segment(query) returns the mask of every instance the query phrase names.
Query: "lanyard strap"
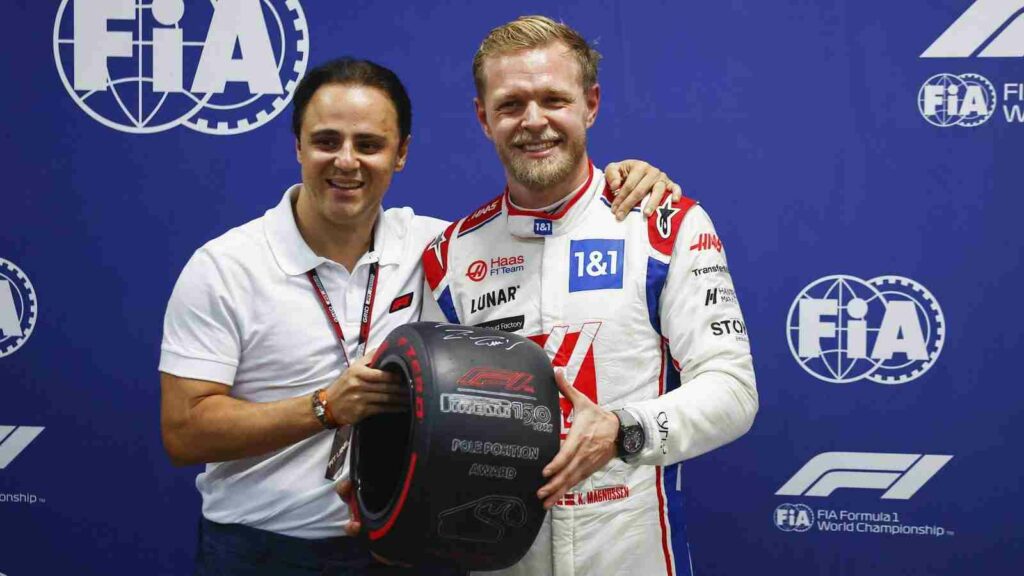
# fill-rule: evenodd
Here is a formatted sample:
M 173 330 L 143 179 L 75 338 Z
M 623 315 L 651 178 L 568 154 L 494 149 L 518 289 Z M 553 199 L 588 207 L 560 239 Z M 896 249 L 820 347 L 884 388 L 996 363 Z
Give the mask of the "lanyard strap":
M 362 356 L 365 352 L 369 337 L 370 327 L 372 320 L 372 312 L 378 280 L 379 270 L 378 261 L 370 264 L 366 289 L 360 321 L 359 337 L 356 351 L 358 356 Z M 346 365 L 351 365 L 345 344 L 345 337 L 339 320 L 329 296 L 318 274 L 315 269 L 306 273 L 328 319 L 331 324 L 346 361 Z M 371 238 L 370 251 L 373 251 L 373 242 Z

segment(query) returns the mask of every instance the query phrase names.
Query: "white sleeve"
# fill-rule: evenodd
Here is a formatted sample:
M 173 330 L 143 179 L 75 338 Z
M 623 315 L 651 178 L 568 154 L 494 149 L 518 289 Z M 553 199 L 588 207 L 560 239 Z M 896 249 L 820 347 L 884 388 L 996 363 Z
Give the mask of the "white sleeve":
M 680 386 L 658 398 L 630 405 L 629 409 L 640 418 L 647 435 L 644 449 L 636 463 L 666 465 L 697 456 L 737 439 L 749 430 L 758 408 L 758 398 L 747 332 L 733 286 L 722 245 L 706 212 L 697 205 L 686 214 L 676 239 L 666 282 L 660 301 L 660 317 L 663 335 L 669 339 L 669 348 L 680 372 Z
M 191 258 L 180 275 L 170 298 L 165 316 L 159 370 L 179 377 L 217 382 L 232 386 L 241 353 L 241 336 L 230 293 L 212 256 L 202 247 Z

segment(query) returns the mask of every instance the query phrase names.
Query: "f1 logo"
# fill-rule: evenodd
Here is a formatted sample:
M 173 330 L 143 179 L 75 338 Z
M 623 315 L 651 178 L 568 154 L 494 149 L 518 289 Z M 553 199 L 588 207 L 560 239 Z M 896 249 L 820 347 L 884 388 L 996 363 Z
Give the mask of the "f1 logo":
M 969 58 L 984 46 L 977 56 L 986 58 L 995 57 L 1024 57 L 1024 14 L 1020 14 L 1024 7 L 1024 0 L 978 0 L 930 46 L 921 54 L 921 58 Z
M 43 427 L 24 426 L 6 426 L 0 425 L 0 469 L 4 469 L 30 444 L 41 434 L 44 429 Z
M 839 488 L 852 488 L 886 490 L 880 499 L 908 500 L 943 467 L 953 458 L 948 455 L 935 455 L 845 452 L 826 452 L 816 456 L 809 461 L 787 482 L 775 494 L 781 496 L 827 497 Z

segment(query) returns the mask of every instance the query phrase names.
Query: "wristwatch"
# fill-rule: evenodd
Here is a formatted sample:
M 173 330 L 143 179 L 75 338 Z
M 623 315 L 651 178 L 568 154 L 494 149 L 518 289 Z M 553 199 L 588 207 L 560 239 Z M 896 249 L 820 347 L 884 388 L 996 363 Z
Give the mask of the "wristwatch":
M 640 454 L 644 447 L 646 436 L 642 425 L 628 410 L 622 409 L 612 411 L 619 421 L 619 429 L 616 440 L 617 450 L 617 456 L 624 461 L 628 462 Z
M 312 394 L 312 410 L 314 415 L 323 427 L 328 430 L 337 428 L 338 424 L 334 419 L 332 414 L 329 412 L 325 389 L 319 389 Z

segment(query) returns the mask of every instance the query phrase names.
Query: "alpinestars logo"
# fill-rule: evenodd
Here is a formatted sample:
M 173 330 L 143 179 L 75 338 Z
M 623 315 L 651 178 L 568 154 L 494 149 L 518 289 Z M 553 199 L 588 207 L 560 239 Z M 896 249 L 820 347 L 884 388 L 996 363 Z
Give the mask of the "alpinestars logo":
M 9 261 L 0 258 L 0 358 L 12 354 L 25 344 L 32 333 L 36 323 L 37 313 L 36 292 L 28 278 L 19 268 Z
M 849 383 L 865 379 L 882 384 L 903 384 L 921 376 L 937 361 L 943 346 L 945 331 L 944 316 L 937 300 L 924 286 L 910 279 L 896 276 L 883 276 L 867 280 L 845 275 L 833 275 L 814 281 L 802 290 L 791 306 L 787 326 L 787 335 L 792 355 L 804 370 L 820 380 L 835 383 Z
M 885 490 L 880 499 L 909 500 L 942 468 L 951 460 L 953 456 L 945 455 L 839 452 L 826 452 L 816 456 L 809 461 L 775 493 L 780 496 L 828 497 L 836 490 L 844 488 Z
M 968 58 L 974 56 L 985 58 L 1012 57 L 1024 57 L 1024 0 L 977 0 L 936 40 L 921 54 L 921 58 Z
M 4 469 L 28 447 L 43 431 L 44 427 L 24 426 L 8 426 L 0 425 L 0 470 Z
M 672 218 L 681 210 L 672 206 L 672 195 L 668 194 L 657 209 L 658 217 L 656 227 L 659 234 L 662 238 L 669 239 L 672 233 Z
M 191 1 L 175 0 L 61 0 L 53 30 L 53 53 L 59 75 L 69 95 L 91 118 L 112 129 L 135 134 L 157 133 L 182 125 L 206 134 L 229 135 L 250 131 L 270 121 L 287 107 L 295 88 L 307 68 L 309 47 L 306 18 L 298 0 L 241 0 Z

